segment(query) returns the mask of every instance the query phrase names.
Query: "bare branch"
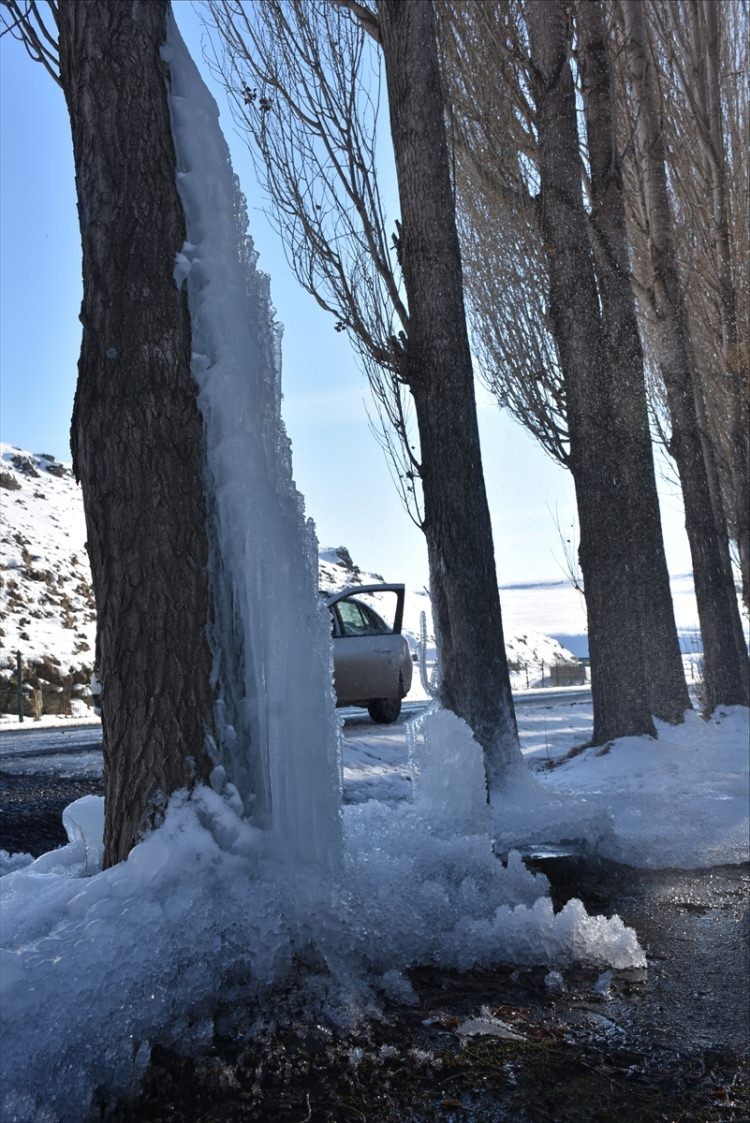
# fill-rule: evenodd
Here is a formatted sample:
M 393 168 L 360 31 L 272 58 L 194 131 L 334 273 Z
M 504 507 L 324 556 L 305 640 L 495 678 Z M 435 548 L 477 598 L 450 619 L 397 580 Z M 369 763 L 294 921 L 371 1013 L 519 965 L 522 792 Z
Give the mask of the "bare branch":
M 480 376 L 501 405 L 526 427 L 557 462 L 568 463 L 565 391 L 547 316 L 548 272 L 539 219 L 536 123 L 530 87 L 527 33 L 519 3 L 454 4 L 443 0 L 438 5 L 443 70 L 456 141 L 456 167 L 458 218 L 464 268 L 464 282 Z
M 349 9 L 358 20 L 364 29 L 376 42 L 380 43 L 380 32 L 379 25 L 376 13 L 364 3 L 359 2 L 359 0 L 332 0 L 332 3 Z
M 247 6 L 235 0 L 210 0 L 208 6 L 214 31 L 212 67 L 225 85 L 237 124 L 246 136 L 257 173 L 269 199 L 268 217 L 281 238 L 288 263 L 301 284 L 349 336 L 371 386 L 378 425 L 374 425 L 415 522 L 419 521 L 418 466 L 409 449 L 416 443 L 403 380 L 410 319 L 403 295 L 397 238 L 388 227 L 377 177 L 377 126 L 381 91 L 380 52 L 368 39 L 359 11 L 353 20 L 350 6 L 321 0 L 270 0 Z
M 738 466 L 738 458 L 747 457 L 749 375 L 746 339 L 750 336 L 750 232 L 747 205 L 750 176 L 746 138 L 750 120 L 747 80 L 737 80 L 750 66 L 747 3 L 721 4 L 691 0 L 680 3 L 648 1 L 644 5 L 654 77 L 658 77 L 661 102 L 661 141 L 664 146 L 678 265 L 701 404 L 705 409 L 704 432 L 719 470 L 721 492 L 733 535 L 747 505 L 747 467 Z M 613 51 L 613 66 L 620 93 L 622 142 L 627 138 L 624 166 L 632 262 L 645 351 L 652 358 L 648 366 L 651 413 L 656 435 L 667 450 L 671 447 L 662 385 L 654 355 L 659 328 L 659 312 L 649 252 L 651 235 L 641 153 L 636 140 L 637 112 L 618 51 Z M 613 32 L 622 46 L 622 29 L 616 21 Z
M 0 35 L 10 34 L 23 44 L 29 56 L 33 61 L 41 63 L 56 83 L 61 86 L 59 63 L 59 49 L 57 36 L 50 31 L 46 21 L 50 18 L 56 29 L 58 25 L 58 7 L 57 0 L 48 0 L 46 14 L 42 14 L 35 0 L 0 0 L 0 8 L 6 9 L 0 17 L 0 23 L 4 29 Z

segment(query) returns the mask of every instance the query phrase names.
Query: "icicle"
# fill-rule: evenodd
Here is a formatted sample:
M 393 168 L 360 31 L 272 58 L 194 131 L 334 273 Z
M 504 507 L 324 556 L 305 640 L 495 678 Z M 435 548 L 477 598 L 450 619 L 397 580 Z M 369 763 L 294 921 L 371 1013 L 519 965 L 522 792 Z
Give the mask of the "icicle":
M 216 720 L 220 761 L 254 823 L 273 829 L 292 860 L 335 865 L 340 848 L 340 769 L 338 735 L 331 684 L 329 621 L 317 593 L 317 545 L 312 524 L 305 521 L 303 502 L 293 483 L 290 444 L 281 419 L 280 327 L 274 320 L 268 277 L 257 271 L 255 247 L 247 233 L 247 213 L 218 120 L 218 110 L 170 18 L 166 56 L 170 70 L 170 106 L 178 167 L 178 187 L 185 211 L 187 238 L 176 263 L 176 281 L 187 286 L 193 338 L 193 364 L 205 430 L 210 583 L 212 595 L 212 644 L 217 697 Z

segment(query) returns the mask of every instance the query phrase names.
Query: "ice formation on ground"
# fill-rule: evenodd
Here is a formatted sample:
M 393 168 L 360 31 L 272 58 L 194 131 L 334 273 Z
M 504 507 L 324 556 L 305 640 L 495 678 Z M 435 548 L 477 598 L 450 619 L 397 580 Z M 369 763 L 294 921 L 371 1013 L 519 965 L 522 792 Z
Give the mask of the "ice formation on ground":
M 504 868 L 493 856 L 489 834 L 466 831 L 466 816 L 482 802 L 463 765 L 469 731 L 448 714 L 423 720 L 406 767 L 416 779 L 414 796 L 389 805 L 378 798 L 344 808 L 344 852 L 340 880 L 311 878 L 309 870 L 280 869 L 266 832 L 255 830 L 210 788 L 174 800 L 163 828 L 143 841 L 125 864 L 92 877 L 89 859 L 100 843 L 94 801 L 70 807 L 65 820 L 80 825 L 76 841 L 2 878 L 5 942 L 2 963 L 2 1010 L 9 1023 L 9 1045 L 2 1050 L 7 1118 L 28 1121 L 47 1109 L 52 1118 L 82 1119 L 93 1086 L 103 1080 L 111 1095 L 131 1085 L 147 1062 L 149 1041 L 200 1042 L 212 1034 L 213 996 L 247 1000 L 292 975 L 295 960 L 304 968 L 307 1000 L 334 1018 L 376 1010 L 379 992 L 403 1002 L 413 996 L 404 970 L 412 963 L 439 962 L 461 967 L 507 960 L 549 964 L 551 985 L 574 958 L 607 967 L 643 962 L 633 934 L 614 921 L 588 917 L 577 902 L 554 916 L 543 878 L 534 877 L 512 851 Z M 518 790 L 493 812 L 505 846 L 586 837 L 592 848 L 633 864 L 686 866 L 748 860 L 748 711 L 736 708 L 705 722 L 693 714 L 682 727 L 659 727 L 660 739 L 632 738 L 614 743 L 608 751 L 587 750 Z M 430 766 L 439 760 L 448 773 L 431 778 Z M 98 1043 L 109 1041 L 103 1058 Z
M 29 865 L 34 860 L 31 854 L 23 852 L 10 852 L 4 849 L 0 849 L 0 877 Z
M 461 968 L 509 961 L 565 967 L 575 960 L 619 968 L 645 963 L 636 935 L 617 918 L 590 917 L 576 900 L 554 914 L 545 877 L 530 872 L 515 852 L 501 865 L 486 831 L 470 832 L 469 812 L 483 800 L 483 782 L 453 749 L 456 737 L 464 745 L 470 734 L 440 713 L 426 719 L 413 747 L 412 774 L 420 777 L 415 798 L 394 808 L 375 801 L 345 809 L 342 860 L 338 873 L 280 862 L 274 836 L 247 823 L 225 797 L 206 787 L 173 797 L 163 825 L 135 847 L 125 863 L 93 874 L 92 861 L 101 851 L 102 801 L 88 796 L 66 809 L 69 844 L 2 878 L 4 945 L 0 962 L 0 991 L 6 1028 L 2 1051 L 3 1118 L 26 1122 L 46 1110 L 53 1118 L 77 1123 L 88 1116 L 93 1094 L 113 1097 L 132 1088 L 144 1071 L 152 1042 L 161 1041 L 183 1049 L 210 1041 L 217 1002 L 247 1003 L 296 975 L 312 1011 L 339 1021 L 377 1012 L 379 994 L 407 1002 L 414 996 L 404 971 L 414 964 L 436 963 Z M 430 772 L 432 752 L 447 772 L 447 785 Z

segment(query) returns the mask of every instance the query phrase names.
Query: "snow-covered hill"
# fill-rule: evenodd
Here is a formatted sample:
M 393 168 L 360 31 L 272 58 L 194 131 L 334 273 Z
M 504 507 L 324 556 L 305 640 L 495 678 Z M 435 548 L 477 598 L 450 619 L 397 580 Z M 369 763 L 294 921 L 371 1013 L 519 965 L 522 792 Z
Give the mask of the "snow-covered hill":
M 33 688 L 42 689 L 45 712 L 66 712 L 91 698 L 88 685 L 94 663 L 95 613 L 89 566 L 85 547 L 86 533 L 80 492 L 69 466 L 47 454 L 34 454 L 2 443 L 0 447 L 0 711 L 16 709 L 15 665 L 18 651 L 22 656 L 23 674 L 30 706 Z
M 42 690 L 45 713 L 77 711 L 91 699 L 88 685 L 94 664 L 95 612 L 85 541 L 86 534 L 80 490 L 69 466 L 49 455 L 32 453 L 4 443 L 0 449 L 0 712 L 15 712 L 17 702 L 15 672 L 17 653 L 21 652 L 28 713 L 31 709 L 34 689 Z M 573 655 L 552 638 L 525 628 L 522 634 L 505 636 L 515 686 L 522 688 L 541 680 L 541 666 L 576 662 Z M 320 549 L 320 586 L 323 591 L 403 579 L 398 573 L 380 575 L 365 571 L 355 564 L 345 546 Z M 427 615 L 428 659 L 435 657 L 429 598 L 425 590 L 407 589 L 403 632 L 416 652 L 422 611 Z M 376 597 L 375 606 L 388 618 L 387 599 L 380 605 Z M 419 675 L 415 675 L 412 696 L 420 696 Z

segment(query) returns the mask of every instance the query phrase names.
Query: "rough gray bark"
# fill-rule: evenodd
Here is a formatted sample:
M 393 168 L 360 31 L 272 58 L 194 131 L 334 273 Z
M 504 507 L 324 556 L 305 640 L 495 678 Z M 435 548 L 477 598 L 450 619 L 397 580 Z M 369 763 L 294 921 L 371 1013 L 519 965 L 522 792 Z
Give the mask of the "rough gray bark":
M 378 0 L 379 38 L 383 48 L 402 218 L 400 249 L 409 314 L 404 373 L 414 398 L 420 438 L 424 516 L 435 624 L 440 638 L 443 703 L 467 721 L 484 748 L 489 788 L 501 786 L 509 768 L 520 756 L 505 652 L 489 513 L 483 479 L 471 361 L 464 308 L 460 255 L 444 122 L 444 106 L 438 64 L 434 12 L 431 0 Z
M 599 311 L 599 298 L 582 194 L 574 85 L 569 63 L 568 16 L 564 2 L 534 3 L 527 10 L 532 62 L 531 83 L 537 106 L 542 231 L 548 250 L 550 285 L 550 317 L 565 385 L 570 449 L 569 463 L 575 482 L 580 528 L 579 557 L 586 595 L 594 714 L 593 743 L 602 743 L 614 737 L 655 733 L 650 708 L 632 549 L 628 540 L 629 478 L 623 471 L 622 456 L 627 451 L 618 447 L 619 433 L 612 433 L 609 363 L 611 355 Z
M 668 569 L 664 549 L 649 423 L 643 358 L 629 263 L 621 168 L 618 155 L 606 28 L 600 0 L 580 0 L 576 8 L 579 37 L 579 64 L 583 89 L 590 176 L 592 241 L 599 294 L 611 414 L 609 439 L 617 449 L 626 494 L 620 539 L 624 549 L 629 550 L 634 595 L 633 608 L 639 615 L 649 701 L 651 713 L 667 721 L 678 721 L 690 706 L 673 612 Z
M 694 52 L 696 63 L 703 62 L 705 70 L 705 98 L 708 138 L 708 150 L 712 195 L 712 221 L 719 288 L 719 306 L 725 374 L 732 407 L 730 426 L 731 472 L 734 496 L 734 526 L 740 562 L 745 607 L 750 610 L 750 413 L 748 408 L 750 389 L 747 385 L 747 369 L 743 372 L 738 328 L 737 301 L 732 269 L 729 224 L 729 193 L 724 142 L 723 115 L 720 79 L 720 36 L 718 7 L 713 0 L 704 0 L 701 6 L 705 21 L 706 39 L 704 43 L 694 20 L 695 33 Z
M 106 783 L 105 864 L 123 859 L 142 832 L 157 820 L 167 796 L 205 776 L 212 765 L 204 747 L 212 722 L 211 662 L 206 633 L 208 615 L 207 554 L 202 477 L 202 427 L 190 365 L 190 324 L 186 298 L 173 281 L 173 261 L 185 238 L 183 212 L 176 192 L 176 171 L 167 101 L 166 70 L 159 57 L 169 5 L 163 0 L 98 0 L 97 4 L 61 0 L 59 13 L 61 77 L 71 119 L 83 256 L 82 347 L 72 429 L 73 466 L 82 486 L 97 613 Z
M 748 659 L 730 567 L 726 526 L 713 504 L 699 420 L 687 324 L 672 235 L 672 218 L 665 168 L 664 151 L 653 89 L 641 5 L 637 0 L 622 0 L 627 62 L 637 113 L 636 138 L 644 169 L 650 240 L 649 249 L 654 282 L 653 297 L 658 327 L 659 364 L 666 389 L 672 428 L 672 449 L 681 480 L 703 645 L 706 708 L 709 713 L 719 704 L 748 704 Z

